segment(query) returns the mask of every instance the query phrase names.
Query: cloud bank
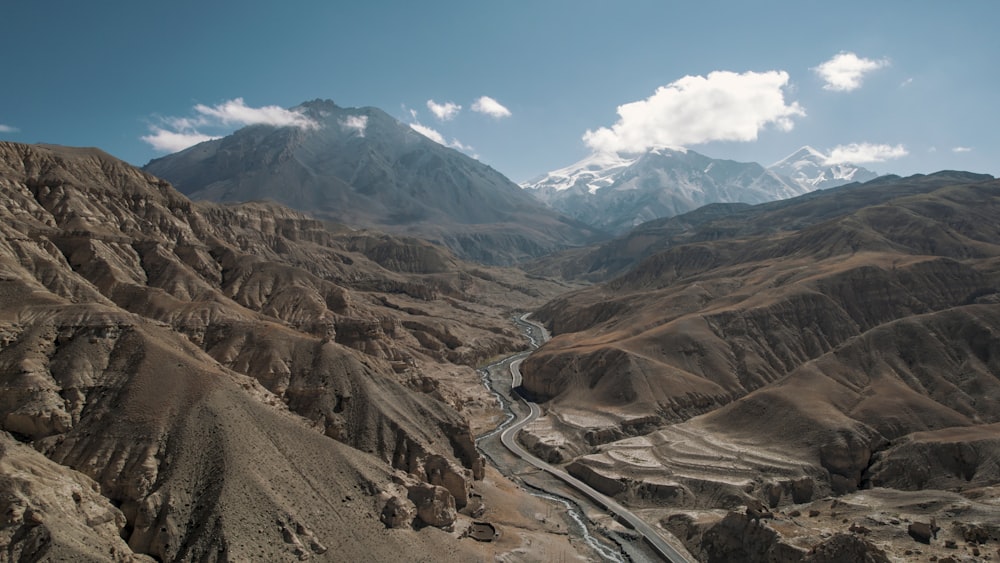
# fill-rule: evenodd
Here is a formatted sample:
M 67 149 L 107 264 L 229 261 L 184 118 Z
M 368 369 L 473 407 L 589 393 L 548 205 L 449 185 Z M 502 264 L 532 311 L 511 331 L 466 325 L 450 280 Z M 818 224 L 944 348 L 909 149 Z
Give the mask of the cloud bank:
M 196 105 L 194 110 L 209 121 L 215 120 L 224 125 L 238 125 L 245 126 L 259 124 L 269 125 L 277 127 L 291 126 L 305 129 L 318 128 L 318 123 L 301 113 L 276 106 L 267 106 L 256 108 L 247 106 L 242 98 L 236 98 L 211 107 L 200 104 Z
M 296 127 L 304 129 L 312 129 L 320 127 L 319 123 L 298 111 L 285 109 L 278 106 L 251 107 L 246 105 L 243 98 L 236 98 L 213 106 L 198 104 L 194 106 L 194 115 L 190 117 L 164 117 L 159 119 L 160 123 L 150 125 L 150 134 L 140 137 L 145 142 L 151 145 L 155 150 L 163 152 L 176 152 L 202 142 L 219 138 L 220 135 L 204 133 L 204 129 L 227 129 L 229 133 L 234 126 L 265 125 L 280 127 Z
M 436 118 L 442 121 L 448 121 L 454 118 L 463 107 L 450 101 L 443 104 L 436 103 L 433 99 L 429 99 L 426 103 L 427 107 Z
M 830 165 L 847 163 L 858 164 L 877 162 L 883 162 L 887 160 L 904 157 L 909 154 L 903 145 L 899 144 L 893 146 L 886 144 L 877 144 L 862 142 L 835 146 L 825 161 L 825 165 Z
M 439 144 L 447 146 L 447 143 L 443 135 L 435 129 L 425 126 L 419 123 L 410 123 L 409 126 L 414 130 L 424 136 Z
M 596 152 L 639 152 L 658 147 L 677 147 L 714 141 L 754 141 L 765 126 L 772 125 L 783 131 L 790 131 L 794 126 L 793 118 L 806 115 L 804 109 L 796 102 L 786 103 L 784 93 L 790 77 L 785 71 L 752 72 L 738 73 L 727 71 L 716 71 L 704 76 L 686 76 L 656 90 L 654 94 L 646 99 L 622 105 L 616 109 L 620 119 L 611 127 L 585 131 L 583 141 Z
M 368 120 L 368 116 L 359 116 L 349 115 L 339 121 L 341 127 L 347 130 L 353 130 L 357 132 L 360 137 L 364 138 Z
M 854 52 L 841 52 L 825 62 L 812 69 L 825 81 L 823 88 L 827 90 L 847 92 L 859 89 L 865 75 L 874 71 L 888 66 L 890 62 L 886 59 L 875 60 L 858 57 Z M 909 83 L 904 81 L 903 86 Z
M 496 119 L 510 117 L 512 114 L 509 109 L 504 106 L 494 99 L 488 96 L 481 96 L 472 104 L 471 108 L 473 111 L 487 115 Z
M 961 146 L 957 146 L 952 148 L 952 152 L 955 153 L 964 153 L 971 152 L 974 150 L 970 147 Z
M 0 133 L 14 133 L 19 131 L 19 129 L 15 127 L 6 125 L 4 124 L 0 124 Z

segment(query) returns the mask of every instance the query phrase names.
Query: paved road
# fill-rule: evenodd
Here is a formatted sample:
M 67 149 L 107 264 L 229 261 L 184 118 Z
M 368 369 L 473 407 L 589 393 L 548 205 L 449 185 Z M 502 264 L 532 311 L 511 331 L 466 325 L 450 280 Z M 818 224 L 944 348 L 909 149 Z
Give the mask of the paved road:
M 584 495 L 601 508 L 612 513 L 615 519 L 639 533 L 658 554 L 666 560 L 676 563 L 695 563 L 693 560 L 676 550 L 663 536 L 666 532 L 658 531 L 620 504 L 564 471 L 545 462 L 523 449 L 516 439 L 518 433 L 522 428 L 536 419 L 541 413 L 540 407 L 535 403 L 526 400 L 519 396 L 516 391 L 512 391 L 513 396 L 526 404 L 530 408 L 527 416 L 515 422 L 504 430 L 500 436 L 502 444 L 515 455 L 539 469 L 548 473 L 564 482 Z M 510 363 L 510 370 L 512 377 L 512 389 L 520 386 L 522 379 L 520 368 L 523 357 Z M 531 322 L 522 317 L 522 321 Z

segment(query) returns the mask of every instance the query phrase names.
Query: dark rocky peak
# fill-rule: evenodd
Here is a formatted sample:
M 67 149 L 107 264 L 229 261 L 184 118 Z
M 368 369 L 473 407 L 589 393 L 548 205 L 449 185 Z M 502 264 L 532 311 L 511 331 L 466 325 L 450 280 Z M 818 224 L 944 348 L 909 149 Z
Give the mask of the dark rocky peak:
M 304 102 L 292 109 L 301 111 L 310 117 L 317 119 L 323 117 L 324 113 L 333 112 L 341 108 L 335 104 L 333 100 L 317 98 L 313 100 Z

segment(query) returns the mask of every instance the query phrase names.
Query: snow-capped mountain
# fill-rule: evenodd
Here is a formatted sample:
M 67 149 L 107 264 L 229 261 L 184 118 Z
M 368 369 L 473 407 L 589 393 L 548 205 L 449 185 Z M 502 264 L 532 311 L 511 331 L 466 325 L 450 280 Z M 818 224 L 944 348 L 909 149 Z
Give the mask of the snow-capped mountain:
M 609 186 L 614 183 L 616 176 L 638 159 L 638 155 L 628 156 L 616 153 L 594 153 L 578 162 L 564 168 L 550 172 L 523 184 L 522 187 L 549 192 L 559 192 L 572 189 L 594 194 L 598 189 Z
M 830 188 L 853 182 L 865 182 L 876 178 L 878 174 L 859 166 L 850 163 L 826 164 L 828 156 L 809 146 L 804 146 L 787 157 L 771 165 L 768 170 L 789 178 L 808 191 Z
M 638 155 L 592 155 L 573 165 L 550 173 L 521 185 L 553 208 L 592 226 L 615 232 L 622 232 L 649 220 L 681 214 L 710 203 L 727 202 L 760 203 L 797 196 L 812 190 L 755 164 L 709 158 L 691 150 L 655 149 Z

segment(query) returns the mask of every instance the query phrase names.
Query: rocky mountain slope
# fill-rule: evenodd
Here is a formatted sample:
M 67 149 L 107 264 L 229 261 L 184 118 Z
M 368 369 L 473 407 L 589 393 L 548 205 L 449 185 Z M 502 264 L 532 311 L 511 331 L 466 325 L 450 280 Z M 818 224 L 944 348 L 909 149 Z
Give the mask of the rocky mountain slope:
M 800 195 L 815 188 L 789 180 L 755 163 L 744 163 L 710 158 L 690 150 L 654 149 L 640 155 L 593 155 L 580 162 L 521 185 L 528 191 L 555 209 L 589 225 L 616 233 L 621 233 L 648 221 L 678 215 L 712 203 L 761 203 Z
M 493 408 L 470 364 L 525 345 L 505 316 L 563 288 L 508 271 L 467 265 L 443 249 L 421 241 L 337 228 L 266 202 L 231 206 L 192 203 L 167 183 L 96 150 L 0 143 L 0 478 L 5 519 L 0 527 L 5 554 L 13 559 L 265 561 L 319 559 L 392 559 L 405 552 L 415 559 L 460 560 L 494 555 L 457 537 L 491 489 L 472 438 L 469 417 Z
M 926 503 L 909 505 L 904 513 L 956 527 L 970 525 L 963 515 L 982 520 L 1000 479 L 996 428 L 1000 415 L 1000 181 L 984 175 L 944 172 L 927 176 L 887 178 L 759 206 L 718 206 L 656 224 L 614 242 L 642 257 L 625 273 L 603 284 L 558 298 L 536 314 L 557 336 L 522 365 L 525 392 L 544 403 L 548 412 L 527 430 L 526 443 L 599 489 L 638 506 L 699 514 L 709 522 L 718 522 L 718 511 L 762 503 L 764 512 L 781 508 L 785 514 L 768 529 L 790 534 L 812 529 L 812 545 L 831 530 L 789 513 L 808 512 L 828 495 L 843 495 L 869 507 L 851 512 L 871 519 L 894 508 L 882 490 L 919 491 Z M 914 541 L 897 518 L 895 524 L 880 516 L 896 557 Z M 945 511 L 933 490 L 958 491 L 965 507 Z M 706 544 L 688 546 L 705 554 Z M 689 539 L 700 533 L 686 527 Z
M 446 245 L 460 256 L 488 263 L 510 263 L 590 241 L 601 234 L 545 207 L 497 171 L 453 149 L 442 146 L 376 108 L 340 108 L 331 101 L 316 100 L 297 107 L 316 127 L 307 128 L 250 125 L 222 139 L 209 141 L 148 163 L 145 170 L 172 183 L 182 192 L 195 199 L 222 202 L 272 200 L 318 217 L 357 227 L 369 227 L 426 238 Z

